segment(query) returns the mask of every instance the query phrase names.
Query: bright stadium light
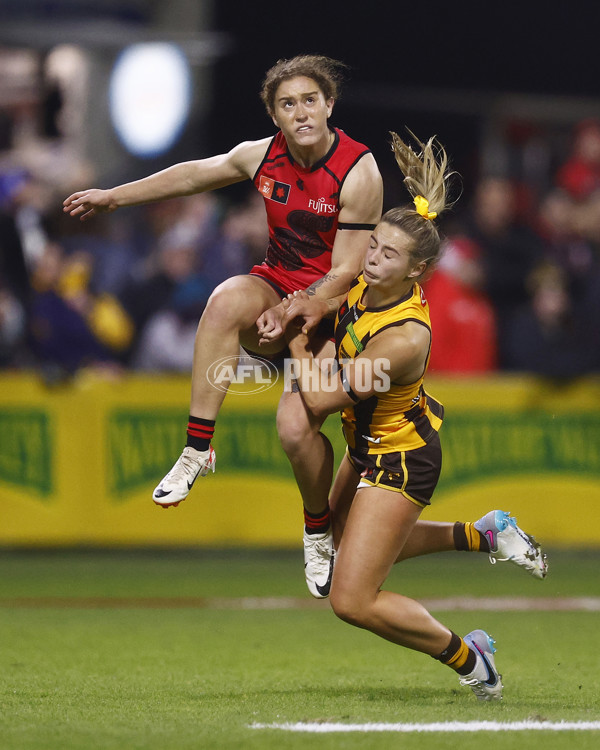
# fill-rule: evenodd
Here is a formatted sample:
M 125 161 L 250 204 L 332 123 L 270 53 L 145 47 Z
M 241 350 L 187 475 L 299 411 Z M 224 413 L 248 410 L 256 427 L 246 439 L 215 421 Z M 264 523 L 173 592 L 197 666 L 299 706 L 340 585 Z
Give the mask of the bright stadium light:
M 118 58 L 112 72 L 109 90 L 109 103 L 112 122 L 121 141 L 128 151 L 138 157 L 149 158 L 160 155 L 168 150 L 180 136 L 189 114 L 192 86 L 189 66 L 186 57 L 177 45 L 169 43 L 158 42 L 135 44 L 125 49 Z

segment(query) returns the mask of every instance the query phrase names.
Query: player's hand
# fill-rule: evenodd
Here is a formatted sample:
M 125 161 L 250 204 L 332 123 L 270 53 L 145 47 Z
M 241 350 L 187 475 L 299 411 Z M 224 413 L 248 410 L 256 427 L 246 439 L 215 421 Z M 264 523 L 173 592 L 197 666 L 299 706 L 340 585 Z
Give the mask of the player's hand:
M 309 296 L 303 289 L 290 294 L 285 301 L 285 312 L 282 319 L 282 326 L 285 331 L 293 320 L 297 323 L 298 319 L 302 322 L 301 329 L 303 334 L 308 335 L 315 329 L 323 318 L 328 312 L 328 307 L 326 301 L 314 296 Z
M 281 324 L 284 311 L 283 305 L 280 302 L 279 304 L 265 311 L 258 319 L 256 323 L 259 336 L 259 345 L 270 343 L 280 338 L 283 334 L 283 328 Z
M 76 192 L 63 201 L 63 211 L 74 217 L 78 217 L 84 221 L 100 213 L 104 213 L 114 211 L 117 207 L 111 198 L 111 194 L 110 190 L 92 189 Z

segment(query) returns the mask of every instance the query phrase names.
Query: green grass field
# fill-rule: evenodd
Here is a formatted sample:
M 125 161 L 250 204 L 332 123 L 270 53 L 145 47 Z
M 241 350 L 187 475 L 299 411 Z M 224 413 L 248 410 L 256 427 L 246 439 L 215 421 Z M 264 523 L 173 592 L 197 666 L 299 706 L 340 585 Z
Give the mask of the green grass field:
M 480 626 L 497 639 L 497 665 L 504 676 L 505 696 L 501 704 L 478 703 L 469 689 L 460 688 L 453 672 L 428 657 L 399 648 L 341 622 L 305 592 L 301 551 L 144 551 L 0 552 L 0 750 L 170 750 L 238 748 L 262 750 L 296 748 L 458 748 L 472 750 L 492 741 L 495 748 L 598 748 L 600 731 L 513 731 L 448 733 L 349 732 L 320 734 L 253 728 L 254 724 L 334 722 L 347 724 L 386 723 L 561 721 L 600 722 L 600 674 L 596 649 L 600 620 L 599 611 L 550 611 L 567 597 L 600 597 L 599 552 L 552 552 L 549 578 L 540 583 L 510 564 L 489 565 L 484 555 L 453 553 L 408 561 L 395 569 L 388 586 L 415 598 L 466 597 L 510 597 L 545 607 L 519 611 L 436 609 L 434 614 L 460 634 Z

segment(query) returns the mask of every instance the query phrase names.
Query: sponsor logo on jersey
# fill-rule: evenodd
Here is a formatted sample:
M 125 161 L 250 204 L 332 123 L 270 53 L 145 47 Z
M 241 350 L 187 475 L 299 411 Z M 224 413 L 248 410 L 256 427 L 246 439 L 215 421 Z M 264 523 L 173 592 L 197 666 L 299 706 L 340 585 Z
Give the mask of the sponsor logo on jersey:
M 363 347 L 362 343 L 358 337 L 355 332 L 354 327 L 351 321 L 346 327 L 346 331 L 347 331 L 352 341 L 356 348 L 357 353 L 363 352 Z
M 291 187 L 291 185 L 277 181 L 263 175 L 261 175 L 259 182 L 259 191 L 264 197 L 283 204 L 287 204 Z
M 308 208 L 315 211 L 319 214 L 330 214 L 338 212 L 338 208 L 337 204 L 326 203 L 326 199 L 322 197 L 317 200 L 309 199 L 308 204 Z

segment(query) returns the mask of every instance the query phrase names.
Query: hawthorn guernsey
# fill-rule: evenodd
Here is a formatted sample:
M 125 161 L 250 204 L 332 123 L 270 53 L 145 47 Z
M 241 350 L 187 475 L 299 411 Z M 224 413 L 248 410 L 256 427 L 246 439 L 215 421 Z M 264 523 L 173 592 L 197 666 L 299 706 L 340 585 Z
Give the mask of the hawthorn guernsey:
M 262 277 L 285 294 L 308 287 L 331 270 L 331 253 L 338 225 L 339 197 L 345 178 L 358 161 L 370 151 L 365 145 L 353 140 L 341 130 L 334 128 L 334 142 L 326 155 L 310 168 L 305 168 L 296 163 L 290 153 L 284 136 L 281 131 L 273 138 L 255 175 L 253 181 L 265 201 L 269 227 L 269 244 L 264 262 L 253 267 L 249 273 Z

